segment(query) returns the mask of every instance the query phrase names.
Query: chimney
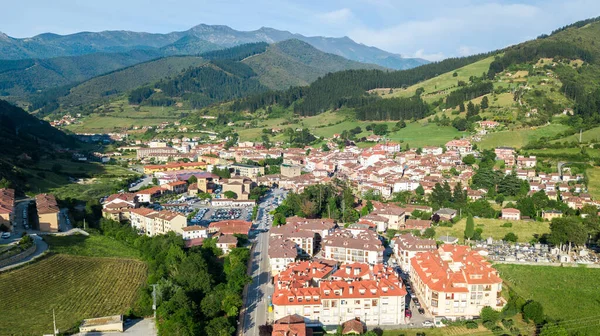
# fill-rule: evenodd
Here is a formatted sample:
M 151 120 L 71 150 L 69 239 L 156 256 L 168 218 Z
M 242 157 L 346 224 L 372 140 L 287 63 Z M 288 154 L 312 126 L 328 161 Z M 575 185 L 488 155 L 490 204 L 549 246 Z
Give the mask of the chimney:
M 312 274 L 315 274 L 316 272 L 316 267 L 313 267 L 312 270 Z
M 346 266 L 346 274 L 349 275 L 351 274 L 351 268 L 350 266 Z

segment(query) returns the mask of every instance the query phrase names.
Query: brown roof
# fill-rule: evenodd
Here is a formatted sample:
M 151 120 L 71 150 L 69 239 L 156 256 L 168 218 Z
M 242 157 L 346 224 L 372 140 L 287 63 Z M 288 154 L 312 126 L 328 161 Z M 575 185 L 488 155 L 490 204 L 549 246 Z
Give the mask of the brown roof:
M 214 222 L 209 225 L 209 229 L 213 230 L 218 231 L 223 234 L 243 234 L 248 235 L 252 223 L 247 221 L 241 220 L 225 220 L 223 221 Z
M 296 244 L 293 241 L 286 239 L 282 236 L 271 236 L 269 242 L 269 247 L 268 252 L 269 258 L 291 258 L 295 259 L 298 255 Z
M 348 230 L 339 229 L 322 239 L 322 246 L 342 247 L 372 251 L 379 251 L 384 249 L 384 248 L 376 233 L 371 231 L 363 231 L 355 236 Z
M 224 235 L 219 236 L 218 241 L 218 243 L 227 244 L 237 244 L 238 240 L 237 239 L 234 235 L 228 234 Z
M 4 188 L 0 189 L 0 213 L 6 214 L 7 213 L 12 213 L 14 207 L 15 193 L 14 189 L 11 189 Z
M 361 321 L 360 321 L 356 319 L 352 319 L 352 320 L 347 321 L 342 324 L 342 333 L 343 335 L 350 334 L 362 334 L 365 330 L 364 326 Z
M 36 205 L 38 214 L 59 213 L 59 208 L 57 204 L 55 196 L 50 194 L 39 194 L 35 196 L 36 201 Z

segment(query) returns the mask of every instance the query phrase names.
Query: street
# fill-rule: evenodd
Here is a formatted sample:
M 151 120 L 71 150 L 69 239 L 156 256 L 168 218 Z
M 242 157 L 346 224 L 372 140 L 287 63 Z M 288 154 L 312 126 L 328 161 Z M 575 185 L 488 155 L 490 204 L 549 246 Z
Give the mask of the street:
M 269 314 L 268 313 L 269 298 L 273 293 L 274 289 L 270 282 L 270 277 L 268 253 L 268 246 L 270 231 L 265 232 L 259 232 L 256 241 L 255 247 L 252 253 L 251 273 L 252 283 L 248 285 L 243 314 L 242 318 L 241 335 L 258 335 L 258 327 L 267 323 Z M 262 230 L 270 228 L 272 224 L 272 217 L 268 212 L 274 208 L 273 202 L 275 198 L 285 198 L 285 191 L 278 189 L 273 189 L 260 203 L 257 217 L 255 221 L 256 226 L 254 229 Z

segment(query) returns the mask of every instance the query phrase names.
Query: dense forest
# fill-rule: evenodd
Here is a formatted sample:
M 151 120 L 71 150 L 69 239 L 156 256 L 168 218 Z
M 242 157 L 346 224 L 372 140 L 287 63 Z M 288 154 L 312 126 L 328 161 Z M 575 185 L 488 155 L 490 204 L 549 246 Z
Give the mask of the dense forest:
M 262 53 L 266 51 L 268 44 L 264 42 L 259 42 L 255 43 L 250 43 L 241 45 L 226 49 L 220 50 L 211 51 L 201 54 L 200 56 L 205 59 L 210 60 L 225 60 L 240 61 L 248 57 L 253 55 Z
M 379 99 L 367 105 L 356 108 L 356 112 L 358 120 L 393 120 L 416 119 L 420 119 L 426 117 L 429 111 L 428 105 L 418 96 L 408 98 L 401 98 Z
M 480 96 L 487 94 L 493 91 L 493 84 L 490 82 L 481 82 L 471 85 L 462 87 L 452 92 L 447 96 L 446 101 L 446 106 L 451 108 L 458 106 L 466 101 L 468 101 Z

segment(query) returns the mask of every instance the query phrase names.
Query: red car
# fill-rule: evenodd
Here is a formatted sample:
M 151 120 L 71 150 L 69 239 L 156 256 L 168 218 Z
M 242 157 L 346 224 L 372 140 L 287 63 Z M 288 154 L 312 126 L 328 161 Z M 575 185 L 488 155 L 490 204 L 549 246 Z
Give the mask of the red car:
M 406 309 L 405 312 L 405 317 L 411 318 L 412 316 L 412 312 L 408 309 Z

